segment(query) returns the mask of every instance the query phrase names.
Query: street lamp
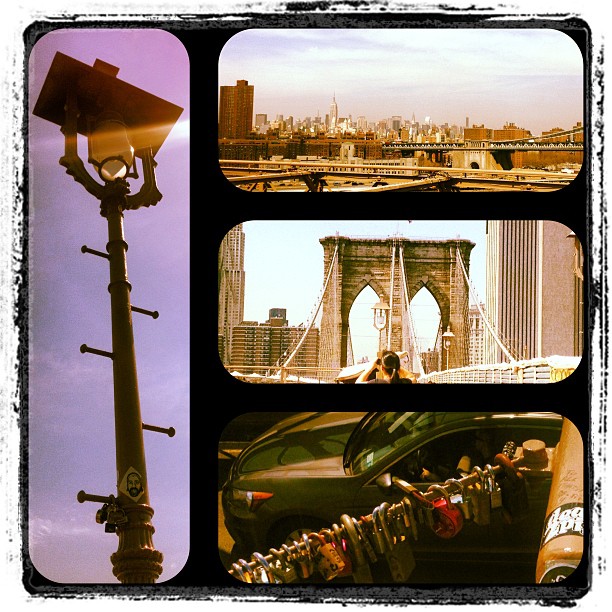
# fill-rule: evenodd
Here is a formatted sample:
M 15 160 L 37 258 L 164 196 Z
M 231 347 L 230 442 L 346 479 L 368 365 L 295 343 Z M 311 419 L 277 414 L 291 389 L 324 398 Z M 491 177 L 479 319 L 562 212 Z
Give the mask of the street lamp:
M 379 332 L 385 329 L 387 325 L 388 315 L 390 308 L 388 304 L 381 298 L 372 308 L 373 312 L 373 325 Z
M 104 503 L 96 516 L 97 522 L 106 523 L 105 531 L 118 534 L 118 550 L 110 556 L 114 574 L 121 583 L 154 583 L 162 572 L 163 554 L 154 548 L 152 538 L 154 531 L 151 521 L 154 512 L 149 503 L 149 491 L 144 452 L 143 429 L 174 435 L 174 430 L 143 424 L 140 410 L 132 320 L 132 311 L 157 318 L 158 313 L 134 306 L 130 302 L 131 285 L 128 281 L 126 255 L 127 247 L 123 231 L 123 211 L 155 205 L 163 198 L 156 185 L 154 157 L 184 109 L 116 78 L 119 68 L 97 59 L 92 67 L 58 52 L 54 58 L 33 111 L 34 115 L 59 125 L 65 139 L 65 153 L 59 161 L 69 174 L 100 202 L 101 216 L 107 219 L 108 241 L 105 253 L 83 246 L 81 252 L 96 255 L 109 261 L 112 335 L 112 353 L 82 344 L 81 353 L 91 353 L 112 359 L 113 373 L 117 481 L 117 495 L 91 495 L 81 490 L 76 497 L 79 502 L 90 501 Z M 77 141 L 79 134 L 88 139 L 88 161 L 96 170 L 100 183 L 89 174 L 78 154 Z M 127 178 L 139 178 L 135 162 L 139 157 L 142 165 L 142 184 L 137 194 L 131 194 Z
M 443 344 L 446 351 L 446 370 L 450 369 L 449 368 L 449 356 L 452 339 L 456 336 L 450 331 L 450 326 L 447 326 L 447 331 L 442 334 Z

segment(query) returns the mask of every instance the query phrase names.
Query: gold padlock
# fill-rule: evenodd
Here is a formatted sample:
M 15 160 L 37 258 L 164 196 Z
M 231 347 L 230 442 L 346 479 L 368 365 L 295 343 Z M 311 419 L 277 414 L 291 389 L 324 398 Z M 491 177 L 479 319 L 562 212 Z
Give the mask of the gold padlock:
M 309 534 L 308 538 L 314 542 L 318 540 L 318 548 L 314 556 L 314 559 L 317 571 L 322 575 L 325 580 L 330 580 L 336 577 L 344 567 L 344 563 L 336 550 L 330 542 L 326 542 L 325 538 L 321 535 L 313 532 Z

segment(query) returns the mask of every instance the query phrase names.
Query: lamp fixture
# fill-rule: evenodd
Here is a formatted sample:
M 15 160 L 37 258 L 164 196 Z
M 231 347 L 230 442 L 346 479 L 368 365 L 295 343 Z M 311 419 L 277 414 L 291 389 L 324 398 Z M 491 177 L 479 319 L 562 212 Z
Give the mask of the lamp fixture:
M 373 313 L 373 325 L 379 332 L 386 328 L 388 320 L 388 313 L 390 309 L 389 305 L 383 300 L 385 299 L 381 299 L 372 307 Z

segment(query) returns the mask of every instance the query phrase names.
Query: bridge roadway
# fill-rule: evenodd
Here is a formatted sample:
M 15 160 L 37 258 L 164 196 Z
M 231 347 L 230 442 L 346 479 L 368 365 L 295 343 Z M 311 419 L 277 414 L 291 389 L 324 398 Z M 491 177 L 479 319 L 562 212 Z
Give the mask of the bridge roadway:
M 226 177 L 233 184 L 248 191 L 260 190 L 267 191 L 359 191 L 370 192 L 428 190 L 432 189 L 457 191 L 474 189 L 485 190 L 515 189 L 537 191 L 549 191 L 561 188 L 569 184 L 575 176 L 565 173 L 523 169 L 501 170 L 489 170 L 466 168 L 432 167 L 417 167 L 392 164 L 352 164 L 333 162 L 296 161 L 292 160 L 273 161 L 220 160 L 220 166 Z M 344 181 L 334 180 L 342 176 Z

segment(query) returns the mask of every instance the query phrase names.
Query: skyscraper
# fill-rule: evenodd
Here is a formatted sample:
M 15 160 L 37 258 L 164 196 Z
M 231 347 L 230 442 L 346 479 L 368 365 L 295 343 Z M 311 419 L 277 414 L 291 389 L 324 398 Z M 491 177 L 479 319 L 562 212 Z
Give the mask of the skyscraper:
M 330 106 L 329 119 L 329 131 L 335 132 L 337 126 L 338 118 L 338 107 L 335 98 L 335 92 L 334 94 L 332 102 Z
M 480 365 L 484 363 L 483 357 L 484 355 L 484 343 L 485 329 L 483 320 L 477 305 L 471 304 L 469 311 L 470 334 L 469 355 L 469 365 Z M 481 308 L 484 306 L 482 303 Z
M 218 345 L 220 358 L 224 364 L 230 363 L 232 356 L 232 347 L 233 329 L 243 321 L 244 315 L 244 300 L 245 284 L 244 257 L 245 237 L 241 223 L 231 229 L 222 241 L 218 257 Z
M 551 221 L 525 220 L 487 221 L 486 252 L 486 309 L 489 319 L 506 347 L 516 359 L 531 359 L 556 355 L 569 356 L 581 356 L 583 348 L 583 295 L 582 248 L 575 236 L 565 225 Z M 507 361 L 498 345 L 486 333 L 485 348 L 485 360 L 490 363 Z
M 254 85 L 249 85 L 247 80 L 238 80 L 235 86 L 220 86 L 219 114 L 219 138 L 238 138 L 243 139 L 247 137 L 252 128 L 254 96 Z

